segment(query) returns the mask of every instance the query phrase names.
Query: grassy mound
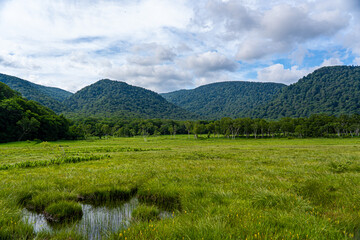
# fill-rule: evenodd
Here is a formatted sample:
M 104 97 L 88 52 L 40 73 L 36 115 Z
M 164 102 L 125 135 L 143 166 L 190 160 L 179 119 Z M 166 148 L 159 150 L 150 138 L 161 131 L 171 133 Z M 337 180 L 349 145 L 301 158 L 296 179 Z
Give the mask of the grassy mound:
M 44 212 L 45 218 L 50 222 L 55 223 L 59 223 L 68 222 L 76 220 L 81 219 L 81 218 L 83 214 L 81 206 L 79 203 L 66 201 L 61 201 L 52 204 L 47 207 Z
M 159 218 L 159 213 L 160 213 L 159 209 L 154 206 L 142 205 L 140 205 L 133 211 L 132 216 L 133 221 L 145 221 L 149 222 L 151 221 L 158 220 Z

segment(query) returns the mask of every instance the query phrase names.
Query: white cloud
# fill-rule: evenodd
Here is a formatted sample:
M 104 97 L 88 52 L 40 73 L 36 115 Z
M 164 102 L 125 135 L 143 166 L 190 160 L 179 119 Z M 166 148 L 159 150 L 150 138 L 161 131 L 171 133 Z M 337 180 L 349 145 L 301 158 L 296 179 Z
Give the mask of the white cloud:
M 302 65 L 303 62 L 305 57 L 309 55 L 309 51 L 303 46 L 299 46 L 298 48 L 293 51 L 290 55 L 290 56 L 292 63 L 293 64 Z
M 17 76 L 39 83 L 75 91 L 102 78 L 113 78 L 161 92 L 197 86 L 201 84 L 225 80 L 248 80 L 255 77 L 246 77 L 249 72 L 258 72 L 258 80 L 291 83 L 318 66 L 310 66 L 303 61 L 311 58 L 316 62 L 324 62 L 320 66 L 343 64 L 359 63 L 360 51 L 360 5 L 358 0 L 313 0 L 297 1 L 275 0 L 201 0 L 197 1 L 183 0 L 120 0 L 61 0 L 57 1 L 47 0 L 0 0 L 0 72 Z M 294 66 L 288 70 L 280 64 L 272 65 L 279 58 L 287 60 Z M 336 53 L 341 51 L 349 54 L 348 59 Z M 259 70 L 259 65 L 268 67 Z M 330 54 L 324 54 L 329 49 Z
M 182 65 L 186 68 L 189 69 L 193 70 L 197 73 L 195 74 L 201 75 L 205 74 L 209 72 L 224 71 L 229 71 L 231 72 L 236 70 L 238 66 L 237 62 L 234 61 L 219 53 L 215 52 L 206 52 L 198 55 L 190 56 L 180 63 Z
M 288 51 L 292 51 L 297 44 L 302 44 L 323 37 L 329 37 L 333 36 L 338 32 L 348 26 L 350 18 L 348 14 L 335 10 L 318 13 L 314 13 L 306 6 L 291 6 L 286 4 L 282 4 L 264 12 L 259 20 L 260 24 L 252 29 L 244 40 L 240 42 L 240 46 L 237 55 L 238 59 L 246 61 L 259 59 L 274 54 L 280 54 Z
M 359 66 L 360 66 L 360 57 L 358 57 L 354 59 L 353 64 Z
M 285 69 L 283 65 L 281 64 L 277 64 L 270 66 L 263 69 L 258 72 L 258 80 L 262 82 L 273 82 L 289 84 L 293 83 L 300 79 L 302 77 L 308 74 L 310 72 L 307 70 L 300 70 L 299 71 L 298 66 L 294 66 L 290 69 Z
M 173 66 L 162 65 L 148 66 L 139 66 L 126 64 L 120 67 L 107 70 L 103 74 L 113 79 L 118 80 L 125 81 L 130 84 L 143 87 L 157 92 L 174 91 L 174 90 L 186 87 L 193 87 L 192 76 L 188 73 L 180 70 Z
M 318 66 L 313 67 L 300 69 L 299 66 L 293 66 L 289 69 L 286 69 L 283 64 L 275 64 L 268 67 L 262 69 L 258 71 L 258 75 L 257 80 L 261 82 L 275 82 L 287 84 L 291 84 L 297 82 L 301 78 L 305 76 L 319 68 L 327 66 L 335 66 L 345 64 L 338 58 L 330 58 L 325 60 Z
M 321 67 L 328 66 L 332 66 L 343 65 L 344 63 L 338 58 L 328 58 L 330 59 L 325 59 L 321 65 L 319 66 Z
M 172 62 L 176 56 L 176 54 L 172 48 L 159 45 L 155 43 L 151 43 L 149 44 L 145 44 L 134 46 L 132 49 L 134 50 L 134 54 L 129 56 L 127 59 L 127 61 L 133 64 L 142 65 L 152 65 L 164 63 L 168 62 Z
M 263 38 L 260 36 L 250 36 L 244 40 L 240 45 L 236 56 L 238 60 L 249 61 L 254 61 L 259 59 L 263 59 L 267 57 L 272 54 L 276 53 L 283 52 L 288 49 L 288 45 L 286 43 L 282 42 L 274 42 L 268 39 Z

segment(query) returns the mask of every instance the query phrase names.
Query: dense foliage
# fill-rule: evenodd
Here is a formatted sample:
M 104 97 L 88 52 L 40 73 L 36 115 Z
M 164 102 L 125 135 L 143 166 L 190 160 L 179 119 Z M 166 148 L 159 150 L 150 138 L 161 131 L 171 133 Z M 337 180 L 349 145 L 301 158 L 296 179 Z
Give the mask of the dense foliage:
M 137 117 L 146 118 L 160 118 L 185 119 L 193 117 L 190 113 L 168 102 L 158 94 L 149 90 L 143 88 L 132 86 L 120 81 L 112 81 L 107 79 L 105 80 L 101 80 L 91 85 L 80 90 L 64 102 L 68 109 L 66 114 L 73 117 L 80 116 L 95 116 L 108 117 L 131 118 Z
M 301 138 L 306 137 L 350 137 L 359 136 L 360 130 L 360 115 L 342 115 L 338 117 L 322 114 L 317 115 L 313 115 L 308 118 L 281 118 L 280 120 L 268 121 L 264 119 L 239 118 L 235 119 L 226 117 L 215 121 L 182 121 L 155 119 L 141 120 L 142 119 L 126 120 L 101 120 L 92 118 L 84 119 L 73 124 L 71 128 L 74 137 L 85 138 L 91 136 L 96 136 L 100 138 L 108 136 L 130 137 L 140 135 L 145 137 L 151 135 L 162 135 L 193 134 L 196 139 L 201 134 L 207 134 L 207 137 L 216 136 L 223 136 L 231 138 L 242 137 L 251 137 L 255 138 L 264 137 L 297 137 Z
M 255 107 L 269 102 L 285 85 L 277 83 L 270 83 L 248 82 L 235 81 L 233 82 L 223 82 L 210 84 L 199 87 L 192 90 L 183 90 L 162 94 L 163 97 L 169 101 L 191 112 L 193 112 L 199 115 L 204 119 L 219 119 L 223 117 L 231 117 L 235 118 L 242 117 L 248 117 L 251 110 Z
M 68 137 L 69 133 L 69 121 L 62 116 L 59 116 L 49 109 L 41 105 L 34 101 L 24 99 L 16 92 L 12 90 L 4 84 L 0 82 L 0 142 L 4 142 L 29 139 L 55 140 Z
M 17 97 L 15 96 L 20 96 L 20 94 L 14 91 L 9 87 L 7 85 L 0 82 L 0 101 L 8 98 Z
M 35 84 L 30 82 L 16 77 L 0 74 L 0 82 L 4 83 L 12 89 L 21 93 L 23 97 L 27 98 L 27 99 L 36 101 L 58 113 L 64 110 L 64 106 L 61 102 L 72 95 L 72 93 L 66 91 L 58 88 L 50 87 L 46 87 L 41 85 Z
M 308 117 L 313 114 L 317 114 L 324 113 L 330 115 L 353 114 L 360 113 L 360 67 L 350 66 L 335 66 L 331 67 L 324 67 L 315 71 L 297 82 L 287 87 L 282 89 L 281 93 L 272 101 L 262 107 L 257 108 L 250 116 L 254 117 L 273 119 L 278 119 L 282 117 Z

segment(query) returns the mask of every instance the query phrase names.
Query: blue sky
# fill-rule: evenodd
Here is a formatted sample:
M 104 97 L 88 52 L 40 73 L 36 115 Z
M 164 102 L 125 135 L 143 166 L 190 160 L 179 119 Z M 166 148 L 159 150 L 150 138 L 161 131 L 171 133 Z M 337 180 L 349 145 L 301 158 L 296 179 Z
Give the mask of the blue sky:
M 293 83 L 321 66 L 346 65 L 360 65 L 360 3 L 356 0 L 306 0 L 302 1 L 276 0 L 201 0 L 197 1 L 183 0 L 56 0 L 0 0 L 0 72 L 20 77 L 35 83 L 62 88 L 74 92 L 105 77 L 160 92 L 166 92 L 181 89 L 187 89 L 218 81 L 251 81 Z

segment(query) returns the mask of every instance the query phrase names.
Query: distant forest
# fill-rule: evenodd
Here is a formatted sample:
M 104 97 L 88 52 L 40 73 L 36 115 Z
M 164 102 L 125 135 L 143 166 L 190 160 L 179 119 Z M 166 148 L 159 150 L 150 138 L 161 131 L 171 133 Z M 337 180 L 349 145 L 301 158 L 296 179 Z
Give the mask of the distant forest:
M 61 115 L 57 115 L 51 110 L 34 101 L 29 100 L 22 98 L 20 93 L 14 91 L 4 84 L 0 82 L 0 142 L 4 142 L 39 139 L 44 140 L 55 140 L 67 138 L 70 138 L 69 131 L 69 121 Z
M 243 137 L 251 138 L 280 137 L 295 137 L 299 138 L 312 137 L 358 137 L 360 132 L 360 115 L 356 114 L 352 115 L 331 116 L 323 114 L 319 114 L 304 118 L 283 118 L 279 120 L 269 121 L 262 119 L 240 118 L 234 119 L 226 117 L 215 121 L 181 121 L 157 119 L 111 120 L 102 120 L 91 118 L 80 120 L 74 123 L 70 128 L 71 135 L 76 139 L 82 139 L 93 136 L 101 138 L 109 136 L 124 137 L 142 136 L 146 137 L 149 136 L 187 134 L 197 138 L 201 135 L 203 137 L 226 137 L 230 138 Z
M 222 137 L 235 138 L 239 137 L 254 138 L 279 137 L 359 137 L 360 125 L 360 66 L 337 66 L 335 67 L 322 67 L 289 86 L 271 83 L 227 82 L 210 84 L 191 90 L 182 90 L 160 95 L 149 90 L 121 82 L 104 79 L 82 89 L 74 94 L 59 89 L 42 86 L 11 76 L 0 74 L 0 142 L 31 140 L 49 141 L 63 139 L 85 139 L 89 137 L 103 138 L 109 136 L 125 137 L 187 134 L 196 137 Z M 65 115 L 56 115 L 61 112 Z

